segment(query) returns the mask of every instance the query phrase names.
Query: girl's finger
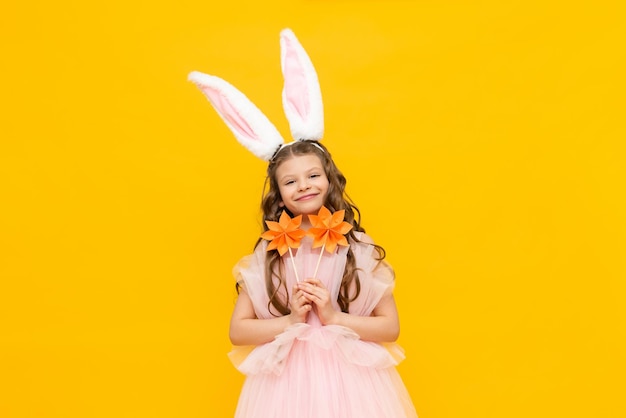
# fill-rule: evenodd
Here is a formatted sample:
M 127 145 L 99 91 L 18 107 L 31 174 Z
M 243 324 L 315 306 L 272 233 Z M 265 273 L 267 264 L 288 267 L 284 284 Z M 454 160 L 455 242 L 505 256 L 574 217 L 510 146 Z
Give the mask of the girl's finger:
M 308 284 L 311 285 L 315 285 L 315 283 L 314 283 L 316 279 L 311 278 L 307 278 L 300 282 L 300 285 L 304 285 Z

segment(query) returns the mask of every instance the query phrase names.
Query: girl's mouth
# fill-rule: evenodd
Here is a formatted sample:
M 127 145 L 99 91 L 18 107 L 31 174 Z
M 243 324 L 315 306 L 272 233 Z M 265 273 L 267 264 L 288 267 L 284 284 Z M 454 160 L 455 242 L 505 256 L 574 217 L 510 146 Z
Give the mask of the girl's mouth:
M 317 196 L 317 194 L 309 194 L 304 196 L 303 196 L 295 200 L 299 201 L 302 201 L 311 199 Z

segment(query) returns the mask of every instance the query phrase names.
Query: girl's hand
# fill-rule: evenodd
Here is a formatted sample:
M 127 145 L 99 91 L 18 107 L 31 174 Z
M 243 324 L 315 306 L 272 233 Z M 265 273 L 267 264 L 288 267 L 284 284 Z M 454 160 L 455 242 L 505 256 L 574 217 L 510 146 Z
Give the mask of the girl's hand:
M 294 285 L 292 293 L 292 296 L 290 300 L 290 306 L 291 312 L 289 316 L 291 324 L 300 323 L 306 322 L 307 316 L 312 307 L 306 295 L 303 291 L 298 289 L 298 285 Z
M 329 290 L 317 279 L 313 278 L 309 278 L 298 284 L 298 288 L 303 292 L 307 299 L 309 301 L 314 304 L 318 316 L 322 324 L 325 325 L 332 324 L 338 311 L 333 308 Z

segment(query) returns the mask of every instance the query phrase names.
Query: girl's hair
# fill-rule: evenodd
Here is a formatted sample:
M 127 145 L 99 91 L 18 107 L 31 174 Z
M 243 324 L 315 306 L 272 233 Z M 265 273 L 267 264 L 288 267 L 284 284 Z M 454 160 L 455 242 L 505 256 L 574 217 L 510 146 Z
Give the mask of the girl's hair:
M 345 191 L 346 179 L 336 166 L 328 150 L 318 141 L 302 140 L 280 148 L 269 162 L 263 192 L 261 207 L 263 214 L 263 224 L 264 230 L 268 229 L 265 221 L 278 221 L 283 210 L 293 217 L 292 213 L 279 204 L 282 200 L 276 178 L 276 170 L 284 162 L 296 156 L 313 154 L 319 157 L 329 182 L 328 191 L 324 205 L 332 212 L 339 210 L 345 210 L 344 220 L 354 226 L 348 234 L 348 242 L 361 242 L 356 236 L 354 232 L 366 232 L 360 225 L 360 211 Z M 266 290 L 269 297 L 268 309 L 272 314 L 272 307 L 282 316 L 290 313 L 288 298 L 289 293 L 287 288 L 280 256 L 277 250 L 273 250 L 267 254 L 265 264 L 265 272 Z M 358 277 L 355 257 L 353 251 L 349 247 L 345 268 L 337 301 L 342 311 L 348 312 L 350 302 L 354 301 L 360 294 L 360 282 Z M 383 248 L 375 244 L 368 244 L 375 247 L 381 260 L 386 256 Z M 263 240 L 259 239 L 255 247 Z

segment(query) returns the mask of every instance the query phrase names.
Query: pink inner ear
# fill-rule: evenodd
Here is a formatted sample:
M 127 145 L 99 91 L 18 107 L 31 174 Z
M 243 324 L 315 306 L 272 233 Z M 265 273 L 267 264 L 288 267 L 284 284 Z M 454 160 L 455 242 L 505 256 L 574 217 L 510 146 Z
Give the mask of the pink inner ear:
M 286 53 L 284 59 L 284 68 L 283 68 L 285 84 L 284 85 L 285 96 L 287 101 L 296 111 L 302 119 L 306 119 L 310 112 L 309 105 L 309 98 L 305 73 L 295 50 L 291 45 L 291 40 L 285 39 L 287 43 Z
M 214 89 L 207 86 L 201 86 L 202 90 L 206 95 L 219 113 L 227 122 L 234 129 L 241 135 L 245 136 L 249 139 L 258 141 L 260 139 L 244 118 L 242 118 L 237 110 L 227 98 Z

